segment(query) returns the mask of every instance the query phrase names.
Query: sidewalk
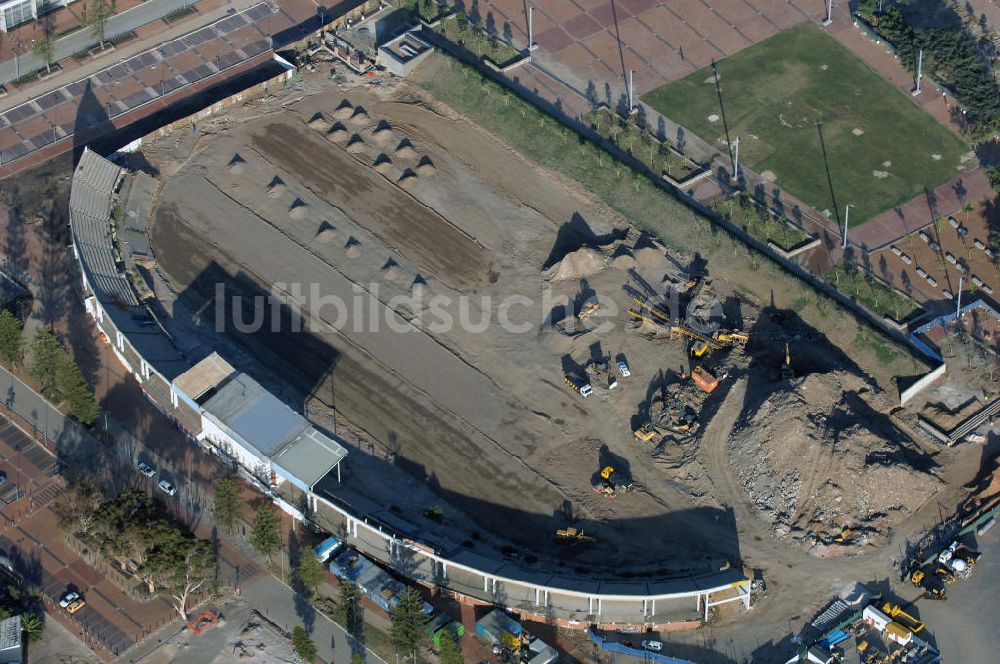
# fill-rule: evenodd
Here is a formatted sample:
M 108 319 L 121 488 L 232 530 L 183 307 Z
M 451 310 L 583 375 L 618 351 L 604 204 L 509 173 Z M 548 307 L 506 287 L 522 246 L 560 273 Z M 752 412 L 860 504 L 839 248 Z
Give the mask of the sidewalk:
M 296 627 L 312 620 L 311 636 L 318 649 L 319 657 L 329 664 L 351 664 L 352 653 L 351 638 L 342 628 L 318 611 L 312 608 L 304 598 L 295 595 L 292 589 L 282 583 L 272 576 L 267 576 L 243 590 L 243 598 L 278 626 L 290 633 Z M 365 655 L 366 662 L 385 664 L 384 660 L 369 649 Z M 308 616 L 305 621 L 303 615 Z
M 106 56 L 87 61 L 76 67 L 68 66 L 49 77 L 31 84 L 14 89 L 0 103 L 0 111 L 4 111 L 80 79 L 85 78 L 110 66 L 123 59 L 127 59 L 152 47 L 184 35 L 224 17 L 230 8 L 241 11 L 255 4 L 257 0 L 202 0 L 197 3 L 199 10 L 196 14 L 122 45 Z M 7 77 L 8 69 L 16 75 L 14 60 L 8 60 L 0 64 L 0 84 L 14 80 L 14 76 Z M 81 30 L 62 39 L 90 39 L 90 45 L 97 45 L 89 30 Z M 30 54 L 20 56 L 20 70 L 23 77 L 29 70 L 28 65 L 35 56 Z M 168 10 L 130 29 L 130 31 L 157 20 L 173 10 Z M 63 57 L 57 53 L 56 60 L 70 56 L 87 46 L 83 46 L 68 51 Z M 169 0 L 182 5 L 192 3 L 181 0 Z M 158 0 L 151 0 L 135 9 L 140 9 Z M 110 20 L 107 35 L 114 35 Z M 128 21 L 137 21 L 138 17 L 129 17 Z M 127 14 L 118 14 L 116 19 Z M 45 67 L 43 62 L 38 67 Z

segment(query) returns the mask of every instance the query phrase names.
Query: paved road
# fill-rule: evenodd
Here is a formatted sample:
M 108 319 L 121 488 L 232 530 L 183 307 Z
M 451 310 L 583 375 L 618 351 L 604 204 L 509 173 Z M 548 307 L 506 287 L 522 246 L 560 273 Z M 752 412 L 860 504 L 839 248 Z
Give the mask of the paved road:
M 276 624 L 289 632 L 297 625 L 304 625 L 303 613 L 313 617 L 306 619 L 312 622 L 312 637 L 317 647 L 320 659 L 331 664 L 350 664 L 352 656 L 351 637 L 338 625 L 330 620 L 323 614 L 311 609 L 303 599 L 296 599 L 292 590 L 272 576 L 267 576 L 243 591 L 243 598 Z M 384 660 L 369 650 L 365 656 L 366 662 L 385 664 Z
M 174 11 L 195 3 L 190 0 L 147 0 L 146 2 L 110 18 L 107 24 L 105 33 L 107 39 L 129 32 L 169 14 Z M 53 61 L 59 61 L 83 50 L 97 45 L 97 40 L 91 30 L 84 28 L 55 41 Z M 0 83 L 7 83 L 46 66 L 44 61 L 33 53 L 29 51 L 14 59 L 0 63 Z

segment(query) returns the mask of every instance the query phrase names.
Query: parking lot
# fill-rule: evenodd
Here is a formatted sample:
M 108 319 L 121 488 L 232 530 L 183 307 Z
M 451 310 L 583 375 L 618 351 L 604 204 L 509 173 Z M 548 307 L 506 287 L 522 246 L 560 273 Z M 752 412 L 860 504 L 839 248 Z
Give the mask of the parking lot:
M 20 493 L 21 497 L 1 506 L 0 547 L 11 554 L 18 572 L 30 583 L 40 587 L 48 614 L 69 629 L 104 659 L 110 660 L 178 616 L 165 598 L 155 596 L 147 601 L 137 601 L 120 589 L 69 547 L 50 507 L 64 484 L 56 458 L 5 418 L 0 418 L 0 470 L 9 478 L 0 487 L 0 497 Z M 260 575 L 260 568 L 230 546 L 219 543 L 219 580 L 224 589 L 247 583 Z M 143 487 L 168 503 L 182 516 L 181 495 L 170 497 L 155 489 L 160 473 L 148 479 L 139 473 L 129 452 L 122 449 L 122 456 L 115 460 L 115 472 L 126 476 L 130 484 Z M 74 590 L 84 598 L 86 606 L 71 615 L 57 604 L 67 590 Z M 207 527 L 194 523 L 198 537 L 211 538 L 211 533 Z M 145 454 L 151 463 L 164 463 L 158 456 Z

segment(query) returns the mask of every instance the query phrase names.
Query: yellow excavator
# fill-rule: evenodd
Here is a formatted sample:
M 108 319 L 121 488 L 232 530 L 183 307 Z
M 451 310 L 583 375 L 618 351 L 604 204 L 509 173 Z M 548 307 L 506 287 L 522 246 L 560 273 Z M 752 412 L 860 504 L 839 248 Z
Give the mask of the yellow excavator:
M 596 542 L 595 538 L 586 535 L 582 529 L 572 527 L 555 530 L 554 536 L 556 541 L 571 544 L 591 544 Z
M 609 498 L 615 498 L 620 493 L 628 492 L 634 487 L 634 483 L 625 473 L 616 471 L 613 466 L 608 465 L 601 470 L 592 484 L 594 491 Z
M 785 343 L 785 361 L 781 368 L 781 380 L 790 380 L 795 377 L 791 366 L 791 362 L 789 344 Z

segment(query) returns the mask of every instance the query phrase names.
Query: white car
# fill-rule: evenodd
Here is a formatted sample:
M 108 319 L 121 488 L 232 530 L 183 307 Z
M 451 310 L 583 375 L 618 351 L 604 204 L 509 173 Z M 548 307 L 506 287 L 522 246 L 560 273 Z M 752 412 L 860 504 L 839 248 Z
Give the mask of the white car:
M 624 359 L 617 360 L 617 366 L 620 373 L 623 377 L 630 377 L 630 370 L 627 363 Z
M 144 461 L 141 461 L 137 464 L 137 468 L 141 474 L 151 479 L 156 473 L 156 469 Z
M 162 479 L 159 483 L 159 489 L 165 493 L 171 496 L 175 495 L 177 491 L 176 487 L 170 482 L 166 479 Z
M 64 609 L 66 608 L 76 600 L 80 599 L 79 593 L 75 591 L 68 591 L 59 599 L 59 606 Z
M 655 652 L 660 652 L 663 645 L 661 641 L 653 640 L 645 640 L 641 642 L 642 649 L 650 651 Z

